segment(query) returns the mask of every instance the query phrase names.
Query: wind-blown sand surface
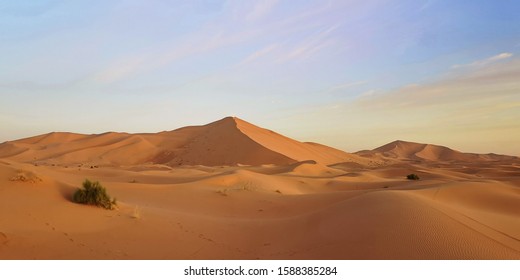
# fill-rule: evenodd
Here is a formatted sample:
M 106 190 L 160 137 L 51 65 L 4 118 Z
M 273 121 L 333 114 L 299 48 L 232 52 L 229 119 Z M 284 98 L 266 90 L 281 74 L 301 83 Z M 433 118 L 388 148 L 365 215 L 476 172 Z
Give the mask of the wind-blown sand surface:
M 0 259 L 520 259 L 520 159 L 508 156 L 465 154 L 440 146 L 397 141 L 373 150 L 351 154 L 317 144 L 299 142 L 235 118 L 227 118 L 214 123 L 155 134 L 108 133 L 99 135 L 55 133 L 0 144 Z M 72 203 L 71 195 L 86 178 L 100 181 L 118 201 L 118 209 L 113 211 Z M 411 173 L 419 174 L 421 180 L 411 181 L 404 178 Z

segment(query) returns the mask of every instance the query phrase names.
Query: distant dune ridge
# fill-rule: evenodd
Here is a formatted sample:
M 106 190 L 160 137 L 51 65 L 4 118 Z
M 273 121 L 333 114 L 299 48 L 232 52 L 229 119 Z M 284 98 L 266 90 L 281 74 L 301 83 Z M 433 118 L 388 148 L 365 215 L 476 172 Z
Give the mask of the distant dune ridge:
M 56 132 L 0 144 L 0 259 L 520 259 L 520 159 L 512 156 L 471 154 L 436 145 L 396 141 L 369 151 L 349 153 L 315 143 L 300 142 L 234 117 L 229 117 L 206 125 L 184 127 L 172 131 L 134 134 L 109 132 L 95 135 Z M 73 203 L 72 195 L 85 179 L 99 181 L 111 197 L 117 198 L 118 209 L 114 211 Z M 406 174 L 418 174 L 421 180 L 406 180 Z
M 379 155 L 383 157 L 405 160 L 416 160 L 439 161 L 495 161 L 516 159 L 518 157 L 505 155 L 489 154 L 485 154 L 465 153 L 454 150 L 447 147 L 435 145 L 410 142 L 399 140 L 395 141 L 369 151 L 362 151 L 355 153 L 359 155 L 370 156 Z

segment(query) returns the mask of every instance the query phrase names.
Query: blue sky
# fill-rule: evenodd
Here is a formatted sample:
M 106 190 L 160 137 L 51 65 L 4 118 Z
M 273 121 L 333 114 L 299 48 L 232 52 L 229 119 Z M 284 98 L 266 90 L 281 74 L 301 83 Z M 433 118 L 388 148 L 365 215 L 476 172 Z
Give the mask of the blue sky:
M 152 132 L 175 129 L 182 126 L 207 123 L 231 115 L 303 141 L 315 141 L 349 151 L 372 148 L 397 139 L 441 144 L 465 151 L 506 153 L 520 155 L 520 113 L 520 1 L 451 1 L 445 0 L 381 1 L 213 1 L 0 1 L 0 142 L 55 131 L 98 133 L 107 131 Z

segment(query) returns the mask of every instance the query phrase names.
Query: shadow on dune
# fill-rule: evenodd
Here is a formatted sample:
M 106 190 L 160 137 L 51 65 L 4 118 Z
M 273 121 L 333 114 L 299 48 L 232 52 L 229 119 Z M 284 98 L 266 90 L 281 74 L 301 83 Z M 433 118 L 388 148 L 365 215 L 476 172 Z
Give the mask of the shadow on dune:
M 58 186 L 58 190 L 62 196 L 64 198 L 68 201 L 73 202 L 73 199 L 72 199 L 74 192 L 79 188 L 64 184 L 59 184 Z

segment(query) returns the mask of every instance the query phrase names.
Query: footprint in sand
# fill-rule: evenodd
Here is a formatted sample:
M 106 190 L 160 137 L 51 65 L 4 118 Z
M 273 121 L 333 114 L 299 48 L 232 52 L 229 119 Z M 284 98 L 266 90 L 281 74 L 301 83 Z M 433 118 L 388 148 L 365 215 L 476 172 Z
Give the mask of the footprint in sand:
M 7 244 L 8 240 L 9 242 L 7 235 L 5 233 L 1 232 L 0 233 L 0 245 L 4 245 Z
M 210 238 L 208 238 L 202 234 L 199 234 L 198 238 L 199 236 L 199 238 L 210 242 L 215 242 Z
M 48 222 L 45 223 L 46 226 L 51 228 L 53 230 L 51 231 L 56 231 L 56 228 L 53 226 Z

